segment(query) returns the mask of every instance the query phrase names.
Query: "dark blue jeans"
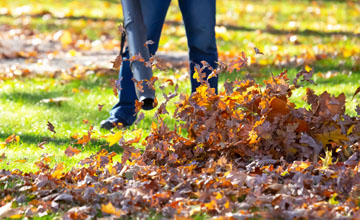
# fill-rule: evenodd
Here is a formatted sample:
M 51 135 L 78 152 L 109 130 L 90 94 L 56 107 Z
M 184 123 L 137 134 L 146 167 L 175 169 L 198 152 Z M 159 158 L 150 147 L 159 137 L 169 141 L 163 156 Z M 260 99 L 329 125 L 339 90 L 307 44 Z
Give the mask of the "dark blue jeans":
M 197 80 L 193 78 L 195 64 L 201 65 L 201 61 L 206 61 L 215 69 L 218 57 L 215 36 L 215 28 L 216 0 L 179 0 L 179 4 L 185 27 L 189 50 L 190 76 L 192 92 L 194 92 L 200 84 Z M 109 121 L 115 123 L 121 122 L 126 125 L 132 125 L 136 119 L 135 112 L 135 104 L 136 96 L 134 84 L 132 80 L 133 76 L 131 71 L 129 61 L 124 61 L 121 66 L 119 73 L 121 91 L 119 91 L 119 102 L 114 106 L 110 112 L 110 116 Z M 154 44 L 149 45 L 150 54 L 155 54 L 157 50 L 162 28 L 171 0 L 141 0 L 141 6 L 145 24 L 147 28 L 147 36 L 148 40 L 152 40 Z M 209 85 L 217 91 L 218 83 L 218 78 L 214 77 L 209 80 Z M 124 52 L 123 58 L 129 58 L 128 52 Z M 210 75 L 210 71 L 206 69 L 206 73 Z

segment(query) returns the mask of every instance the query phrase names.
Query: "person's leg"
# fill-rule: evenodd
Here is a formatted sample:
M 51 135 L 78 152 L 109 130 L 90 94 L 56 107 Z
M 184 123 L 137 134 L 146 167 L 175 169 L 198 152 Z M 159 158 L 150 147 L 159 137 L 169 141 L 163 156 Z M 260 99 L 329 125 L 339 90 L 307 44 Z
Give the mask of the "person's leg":
M 135 101 L 137 98 L 134 84 L 132 80 L 133 76 L 130 66 L 130 61 L 124 61 L 120 68 L 119 75 L 120 83 L 119 100 L 117 104 L 111 109 L 109 118 L 101 122 L 101 127 L 106 129 L 110 129 L 115 126 L 113 124 L 121 123 L 125 126 L 133 124 L 136 118 L 135 111 Z M 145 24 L 147 28 L 147 36 L 148 40 L 152 40 L 155 44 L 149 45 L 149 50 L 151 54 L 155 54 L 158 47 L 158 43 L 160 38 L 162 28 L 169 5 L 171 0 L 140 0 L 141 5 Z M 130 57 L 127 49 L 123 55 L 124 60 Z
M 205 61 L 209 63 L 213 68 L 217 67 L 218 56 L 215 37 L 216 13 L 216 0 L 179 0 L 179 4 L 182 14 L 185 26 L 188 43 L 189 50 L 190 72 L 192 92 L 196 91 L 196 88 L 201 85 L 197 80 L 193 78 L 195 64 L 199 64 L 201 67 L 201 61 Z M 218 77 L 214 77 L 209 80 L 210 87 L 215 89 L 217 93 L 218 81 Z M 208 69 L 205 69 L 207 76 L 212 72 Z

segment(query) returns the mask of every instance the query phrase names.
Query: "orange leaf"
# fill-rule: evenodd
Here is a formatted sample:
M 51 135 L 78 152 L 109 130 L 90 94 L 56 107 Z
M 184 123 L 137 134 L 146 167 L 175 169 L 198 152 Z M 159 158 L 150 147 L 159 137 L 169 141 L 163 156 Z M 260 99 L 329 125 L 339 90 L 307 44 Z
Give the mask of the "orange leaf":
M 135 100 L 135 112 L 138 113 L 142 108 L 143 104 L 144 103 L 137 100 Z
M 57 164 L 52 173 L 51 176 L 58 179 L 62 178 L 63 176 L 64 170 L 63 172 L 64 168 L 64 163 L 60 163 L 58 164 Z
M 205 203 L 205 207 L 209 210 L 215 210 L 217 206 L 217 204 L 215 200 L 211 200 L 211 202 L 207 203 Z
M 267 114 L 271 117 L 277 117 L 288 114 L 290 111 L 288 107 L 287 106 L 287 101 L 276 97 L 273 97 L 270 102 L 270 107 L 271 109 L 269 113 Z
M 14 162 L 20 163 L 24 163 L 28 161 L 27 160 L 26 158 L 24 159 L 15 160 Z
M 105 205 L 103 203 L 101 206 L 101 211 L 105 213 L 113 215 L 120 216 L 125 214 L 125 212 L 121 210 L 117 210 L 110 201 L 109 203 Z
M 12 215 L 8 218 L 14 219 L 18 219 L 22 217 L 24 215 L 20 214 L 16 214 Z
M 69 146 L 65 151 L 65 155 L 69 157 L 71 157 L 80 153 L 81 151 L 76 148 L 74 148 L 71 146 Z

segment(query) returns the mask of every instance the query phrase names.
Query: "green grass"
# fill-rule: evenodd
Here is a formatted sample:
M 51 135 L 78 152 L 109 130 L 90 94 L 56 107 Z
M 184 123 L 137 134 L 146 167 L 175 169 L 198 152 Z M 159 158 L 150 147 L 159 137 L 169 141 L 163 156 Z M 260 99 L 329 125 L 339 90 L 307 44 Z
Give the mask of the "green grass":
M 336 95 L 344 92 L 348 98 L 346 103 L 347 111 L 350 115 L 355 115 L 355 107 L 359 102 L 359 95 L 351 101 L 351 97 L 360 83 L 360 38 L 354 34 L 359 33 L 359 28 L 355 25 L 360 23 L 359 4 L 353 6 L 345 1 L 318 1 L 314 3 L 307 1 L 265 1 L 242 1 L 228 0 L 218 1 L 217 16 L 218 23 L 225 25 L 225 29 L 218 29 L 217 40 L 220 54 L 230 53 L 237 56 L 242 50 L 262 65 L 253 65 L 237 73 L 220 75 L 220 90 L 225 79 L 244 78 L 246 74 L 250 74 L 259 82 L 269 77 L 272 71 L 275 75 L 287 68 L 291 79 L 305 66 L 288 64 L 281 68 L 272 62 L 276 56 L 287 57 L 321 54 L 329 54 L 328 58 L 320 60 L 313 59 L 308 64 L 316 71 L 313 78 L 317 85 L 304 84 L 315 90 L 318 95 L 326 90 L 330 93 Z M 99 122 L 108 117 L 108 112 L 116 101 L 109 83 L 110 78 L 116 78 L 116 75 L 104 76 L 95 74 L 85 78 L 66 82 L 60 78 L 38 77 L 0 81 L 0 143 L 13 133 L 21 137 L 19 143 L 10 144 L 0 150 L 0 155 L 4 152 L 7 159 L 0 161 L 0 169 L 20 169 L 26 172 L 38 170 L 33 164 L 45 154 L 52 159 L 51 166 L 63 161 L 67 169 L 76 166 L 78 162 L 103 148 L 118 153 L 114 160 L 120 160 L 122 149 L 117 145 L 109 147 L 102 136 L 109 132 L 99 130 Z M 120 22 L 82 19 L 69 19 L 65 16 L 85 16 L 92 18 L 121 18 L 121 9 L 116 1 L 89 1 L 81 0 L 77 1 L 63 0 L 54 1 L 42 0 L 38 1 L 22 0 L 3 0 L 0 4 L 0 8 L 5 7 L 15 15 L 20 6 L 31 6 L 29 13 L 36 13 L 47 10 L 56 16 L 64 14 L 66 19 L 51 18 L 45 21 L 42 17 L 22 17 L 0 16 L 0 22 L 20 28 L 26 20 L 27 26 L 45 34 L 51 34 L 60 29 L 68 29 L 82 36 L 95 40 L 105 33 L 117 39 L 116 25 Z M 164 28 L 159 50 L 187 50 L 184 26 L 171 26 L 167 24 Z M 149 132 L 155 110 L 146 112 L 146 117 L 139 125 L 131 127 L 125 138 L 132 138 L 131 130 L 139 128 L 143 129 L 143 139 Z M 94 125 L 94 140 L 85 146 L 76 145 L 71 136 L 77 133 L 81 136 L 87 133 L 90 125 Z M 308 106 L 302 98 L 305 94 L 305 89 L 301 88 L 295 91 L 291 100 L 299 107 Z M 181 21 L 181 16 L 174 0 L 167 17 L 170 21 Z M 83 152 L 73 157 L 68 157 L 63 153 L 69 145 L 78 147 Z M 190 83 L 187 78 L 179 82 L 179 92 L 190 94 Z M 187 73 L 170 70 L 164 72 L 156 71 L 155 75 L 164 78 Z M 69 99 L 60 104 L 40 102 L 42 99 L 65 97 Z M 266 55 L 254 55 L 253 46 L 260 48 Z M 173 128 L 175 121 L 167 115 L 164 120 Z M 48 121 L 54 125 L 56 134 L 51 133 L 47 128 Z M 330 78 L 323 78 L 330 71 L 339 74 Z M 168 109 L 171 113 L 175 108 L 174 104 L 175 100 L 169 104 Z M 43 150 L 37 146 L 42 141 L 47 141 Z M 289 37 L 296 35 L 298 43 L 291 42 Z M 97 104 L 105 104 L 102 112 L 98 111 Z M 158 89 L 159 104 L 163 99 L 161 93 Z M 14 161 L 27 158 L 25 163 Z M 170 92 L 173 88 L 166 88 L 164 92 Z M 238 30 L 233 30 L 229 25 L 236 26 Z M 320 9 L 320 14 L 310 11 Z M 290 25 L 289 21 L 295 21 L 295 26 Z M 73 92 L 74 88 L 79 89 L 78 93 Z M 89 120 L 88 124 L 83 123 L 84 119 Z M 136 147 L 143 147 L 139 143 Z M 342 32 L 337 34 L 332 32 Z

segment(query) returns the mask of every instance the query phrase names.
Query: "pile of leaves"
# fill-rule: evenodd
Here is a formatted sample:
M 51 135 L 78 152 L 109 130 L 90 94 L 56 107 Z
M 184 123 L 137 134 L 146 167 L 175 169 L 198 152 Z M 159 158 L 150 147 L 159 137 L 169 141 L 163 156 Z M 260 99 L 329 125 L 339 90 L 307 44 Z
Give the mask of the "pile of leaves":
M 132 216 L 142 218 L 157 215 L 167 218 L 190 218 L 202 213 L 222 219 L 262 218 L 267 219 L 294 219 L 301 218 L 344 219 L 359 218 L 360 192 L 359 155 L 360 125 L 360 107 L 357 108 L 358 117 L 351 117 L 345 114 L 345 94 L 333 97 L 326 92 L 318 96 L 308 88 L 306 98 L 310 108 L 297 108 L 289 100 L 294 90 L 299 87 L 299 80 L 311 82 L 311 71 L 301 71 L 291 84 L 285 71 L 277 76 L 272 76 L 261 85 L 251 80 L 226 82 L 224 91 L 217 94 L 208 85 L 204 77 L 203 68 L 197 67 L 195 76 L 202 84 L 190 97 L 181 93 L 173 117 L 178 120 L 174 129 L 170 129 L 163 120 L 163 115 L 168 113 L 165 104 L 178 95 L 176 89 L 173 93 L 164 95 L 166 102 L 160 105 L 156 113 L 158 123 L 153 123 L 149 134 L 143 144 L 146 148 L 142 151 L 132 146 L 141 139 L 124 140 L 121 131 L 106 138 L 111 144 L 118 143 L 124 150 L 121 163 L 113 163 L 115 153 L 104 150 L 80 162 L 79 166 L 66 172 L 62 163 L 50 169 L 45 157 L 34 164 L 40 169 L 34 173 L 24 173 L 18 170 L 0 170 L 0 217 L 16 218 L 48 215 L 50 213 L 60 213 L 64 219 L 89 219 L 106 216 L 113 218 Z M 223 70 L 230 72 L 241 67 L 247 61 L 244 56 L 227 65 L 220 63 L 219 69 L 213 71 L 208 78 L 213 77 Z M 87 142 L 91 139 L 89 130 Z

